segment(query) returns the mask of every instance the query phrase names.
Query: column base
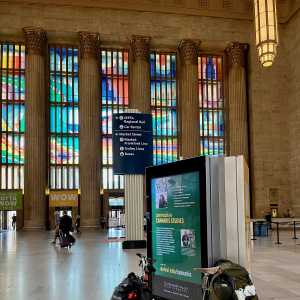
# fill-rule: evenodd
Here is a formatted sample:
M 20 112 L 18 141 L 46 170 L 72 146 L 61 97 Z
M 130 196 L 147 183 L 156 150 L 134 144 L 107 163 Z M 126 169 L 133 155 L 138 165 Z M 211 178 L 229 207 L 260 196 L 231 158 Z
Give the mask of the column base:
M 45 222 L 41 221 L 24 220 L 24 225 L 23 229 L 26 230 L 45 230 L 46 228 Z
M 122 246 L 123 249 L 145 249 L 147 245 L 146 242 L 146 240 L 125 240 L 127 241 L 123 241 Z
M 86 220 L 81 220 L 80 228 L 87 229 L 99 229 L 100 226 L 99 221 L 98 219 L 84 219 Z

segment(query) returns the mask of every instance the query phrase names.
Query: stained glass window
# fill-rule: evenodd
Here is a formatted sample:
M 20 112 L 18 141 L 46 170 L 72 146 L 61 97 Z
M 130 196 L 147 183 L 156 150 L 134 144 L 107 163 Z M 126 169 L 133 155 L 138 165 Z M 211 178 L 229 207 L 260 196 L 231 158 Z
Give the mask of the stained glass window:
M 153 150 L 154 158 L 153 160 L 155 165 L 170 162 L 177 160 L 178 153 L 177 152 L 177 117 L 176 106 L 177 102 L 176 81 L 176 53 L 160 53 L 152 52 L 150 56 L 151 92 L 151 106 L 153 126 Z
M 1 122 L 2 123 L 0 132 L 1 136 L 1 189 L 23 189 L 24 185 L 24 142 L 25 120 L 25 46 L 20 44 L 8 43 L 0 43 L 0 94 L 1 104 L 0 108 Z
M 128 50 L 123 50 L 103 49 L 101 52 L 101 56 L 100 61 L 101 65 L 102 87 L 101 86 L 102 95 L 101 99 L 102 103 L 102 114 L 101 118 L 102 136 L 102 185 L 104 189 L 124 189 L 124 180 L 123 176 L 113 174 L 112 165 L 113 161 L 112 140 L 112 114 L 125 111 L 129 104 L 128 93 Z
M 66 47 L 53 45 L 49 47 L 50 63 L 50 83 L 49 87 L 50 117 L 49 157 L 50 163 L 50 189 L 79 189 L 79 109 L 78 105 L 79 101 L 78 92 L 78 48 L 70 46 Z
M 198 59 L 198 71 L 199 93 L 200 121 L 200 141 L 201 155 L 215 155 L 224 153 L 224 106 L 223 83 L 223 61 L 221 56 L 201 55 Z

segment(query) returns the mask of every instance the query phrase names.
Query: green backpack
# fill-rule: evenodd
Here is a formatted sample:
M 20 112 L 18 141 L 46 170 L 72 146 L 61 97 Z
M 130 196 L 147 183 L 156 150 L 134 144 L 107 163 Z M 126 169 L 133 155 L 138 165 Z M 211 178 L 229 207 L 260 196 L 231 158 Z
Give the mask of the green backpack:
M 221 271 L 214 275 L 210 283 L 211 300 L 258 300 L 252 281 L 248 272 L 245 268 L 228 260 L 220 260 L 215 265 L 220 267 Z

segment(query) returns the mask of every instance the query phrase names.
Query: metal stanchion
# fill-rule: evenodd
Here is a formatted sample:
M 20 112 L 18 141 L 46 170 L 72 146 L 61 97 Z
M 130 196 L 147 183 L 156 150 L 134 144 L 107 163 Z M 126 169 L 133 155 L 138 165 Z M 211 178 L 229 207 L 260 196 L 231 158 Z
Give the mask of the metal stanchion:
M 293 221 L 293 226 L 294 234 L 293 239 L 298 239 L 297 235 L 296 234 L 296 221 Z
M 279 245 L 282 244 L 279 239 L 279 223 L 277 222 L 272 222 L 276 224 L 277 228 L 276 227 L 277 235 L 277 242 L 275 244 Z
M 255 230 L 255 226 L 256 222 L 252 222 L 253 235 L 252 236 L 251 240 L 258 240 L 256 239 Z

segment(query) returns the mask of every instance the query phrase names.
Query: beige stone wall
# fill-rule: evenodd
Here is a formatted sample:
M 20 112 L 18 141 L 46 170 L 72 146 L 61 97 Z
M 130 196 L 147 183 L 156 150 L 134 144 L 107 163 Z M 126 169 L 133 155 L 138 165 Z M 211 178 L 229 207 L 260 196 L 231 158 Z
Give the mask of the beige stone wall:
M 285 36 L 284 42 L 287 46 L 286 64 L 288 64 L 289 71 L 286 79 L 289 83 L 288 88 L 288 115 L 287 122 L 289 129 L 289 151 L 290 155 L 289 160 L 289 164 L 290 188 L 291 192 L 290 199 L 293 206 L 294 214 L 300 216 L 300 59 L 299 61 L 300 53 L 300 37 L 298 33 L 300 26 L 300 13 L 299 10 L 285 27 Z
M 272 67 L 270 68 L 262 68 L 258 61 L 254 44 L 252 43 L 249 55 L 249 96 L 250 125 L 251 167 L 253 186 L 253 196 L 255 200 L 255 210 L 256 216 L 263 216 L 269 208 L 272 200 L 270 193 L 270 189 L 277 189 L 277 196 L 274 202 L 278 201 L 279 211 L 281 215 L 286 211 L 289 204 L 289 171 L 288 167 L 289 151 L 289 144 L 288 125 L 287 121 L 288 115 L 287 76 L 288 70 L 288 66 L 286 62 L 286 51 L 283 42 L 278 49 L 278 54 Z M 285 34 L 281 27 L 280 36 Z
M 230 41 L 237 41 L 250 44 L 248 72 L 249 86 L 249 118 L 250 122 L 251 170 L 253 181 L 252 195 L 255 205 L 255 212 L 257 216 L 263 215 L 269 206 L 269 189 L 278 189 L 280 211 L 285 210 L 291 198 L 289 194 L 290 188 L 294 189 L 291 194 L 294 201 L 300 203 L 300 188 L 297 187 L 296 178 L 300 178 L 300 158 L 297 158 L 297 151 L 300 147 L 296 138 L 300 133 L 292 132 L 289 136 L 289 128 L 292 124 L 298 122 L 300 128 L 300 118 L 297 119 L 297 111 L 300 117 L 300 102 L 296 103 L 300 89 L 296 87 L 296 79 L 291 83 L 294 101 L 292 106 L 288 106 L 289 97 L 288 92 L 289 78 L 293 75 L 300 75 L 300 66 L 293 65 L 291 74 L 288 68 L 286 56 L 295 57 L 300 51 L 299 38 L 292 34 L 299 28 L 300 18 L 296 18 L 287 25 L 282 25 L 280 35 L 291 40 L 288 50 L 282 45 L 279 49 L 277 58 L 272 68 L 263 70 L 258 62 L 254 45 L 254 30 L 248 0 L 239 1 L 235 0 L 230 5 L 232 12 L 224 11 L 223 0 L 208 1 L 207 10 L 201 10 L 194 5 L 199 5 L 200 1 L 188 1 L 174 0 L 172 6 L 170 1 L 143 1 L 144 6 L 138 1 L 109 1 L 86 1 L 85 6 L 81 6 L 80 1 L 28 1 L 0 1 L 0 39 L 22 39 L 22 28 L 26 26 L 40 26 L 47 31 L 49 42 L 78 43 L 77 31 L 91 31 L 100 33 L 102 45 L 106 46 L 129 47 L 129 41 L 132 35 L 141 35 L 151 37 L 151 48 L 170 49 L 176 50 L 181 39 L 201 40 L 201 50 L 216 53 L 222 53 Z M 123 9 L 113 9 L 111 2 L 118 3 Z M 290 112 L 293 116 L 290 123 L 286 122 Z M 291 148 L 288 144 L 291 137 L 295 138 L 291 143 Z M 293 175 L 290 187 L 289 174 Z M 287 26 L 291 27 L 286 37 Z M 291 159 L 289 164 L 289 152 L 291 152 Z M 298 46 L 294 48 L 298 40 Z
M 175 47 L 178 45 L 179 41 L 185 38 L 198 39 L 203 40 L 202 47 L 207 47 L 224 49 L 227 42 L 234 40 L 248 43 L 251 29 L 251 21 L 247 20 L 206 17 L 200 16 L 177 14 L 155 13 L 143 11 L 136 11 L 73 6 L 62 6 L 14 4 L 10 3 L 0 2 L 0 14 L 1 36 L 7 37 L 16 36 L 22 38 L 22 27 L 27 26 L 38 26 L 42 27 L 47 31 L 49 42 L 54 41 L 78 41 L 76 32 L 81 31 L 86 31 L 99 32 L 101 36 L 101 40 L 106 44 L 121 45 L 123 44 L 128 45 L 129 39 L 133 35 L 143 35 L 152 37 L 152 45 L 156 46 Z

